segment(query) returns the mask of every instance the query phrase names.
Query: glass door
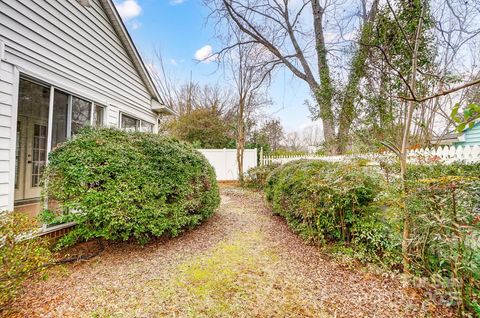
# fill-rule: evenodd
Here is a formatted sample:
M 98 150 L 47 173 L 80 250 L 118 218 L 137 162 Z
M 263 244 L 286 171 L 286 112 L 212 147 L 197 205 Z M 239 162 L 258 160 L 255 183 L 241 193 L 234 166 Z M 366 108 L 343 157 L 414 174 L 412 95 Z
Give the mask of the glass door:
M 98 127 L 103 125 L 104 108 L 92 102 L 27 79 L 21 78 L 19 85 L 19 92 L 16 153 L 15 182 L 15 201 L 24 201 L 29 202 L 33 199 L 39 198 L 41 193 L 41 185 L 42 175 L 47 163 L 48 152 L 57 147 L 68 139 L 76 134 L 85 126 L 93 124 Z M 50 102 L 51 90 L 53 89 L 53 97 Z M 48 140 L 49 132 L 51 137 L 50 144 Z M 49 124 L 49 116 L 51 121 Z
M 40 197 L 41 188 L 40 186 L 42 173 L 46 165 L 47 157 L 48 120 L 50 88 L 24 79 L 20 79 L 18 111 L 17 132 L 16 167 L 15 190 L 15 200 L 27 200 Z

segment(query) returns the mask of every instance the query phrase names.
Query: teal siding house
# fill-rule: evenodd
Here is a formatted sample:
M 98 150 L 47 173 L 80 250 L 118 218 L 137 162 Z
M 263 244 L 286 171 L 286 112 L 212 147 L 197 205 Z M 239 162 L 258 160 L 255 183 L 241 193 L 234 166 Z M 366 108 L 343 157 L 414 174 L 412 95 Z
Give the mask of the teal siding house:
M 480 122 L 479 120 L 472 128 L 468 128 L 463 131 L 458 137 L 458 141 L 453 144 L 456 146 L 480 146 Z

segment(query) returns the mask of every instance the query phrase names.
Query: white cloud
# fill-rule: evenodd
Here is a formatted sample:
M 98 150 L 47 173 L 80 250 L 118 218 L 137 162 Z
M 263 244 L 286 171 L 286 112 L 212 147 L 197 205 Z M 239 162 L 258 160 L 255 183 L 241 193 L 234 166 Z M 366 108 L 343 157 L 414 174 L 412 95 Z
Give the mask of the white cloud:
M 213 54 L 213 50 L 211 46 L 210 45 L 206 45 L 196 51 L 194 56 L 196 60 L 200 61 L 204 63 L 209 63 L 213 61 L 217 58 L 215 54 Z
M 170 5 L 178 5 L 183 3 L 187 0 L 171 0 L 169 1 Z
M 139 29 L 142 26 L 141 23 L 135 20 L 130 23 L 132 24 L 130 24 L 132 29 L 135 30 Z
M 130 20 L 140 15 L 142 11 L 142 7 L 138 4 L 137 0 L 123 0 L 125 1 L 115 3 L 117 9 L 122 19 L 126 21 Z
M 171 64 L 177 66 L 178 64 L 177 60 L 173 58 L 171 58 L 170 61 Z

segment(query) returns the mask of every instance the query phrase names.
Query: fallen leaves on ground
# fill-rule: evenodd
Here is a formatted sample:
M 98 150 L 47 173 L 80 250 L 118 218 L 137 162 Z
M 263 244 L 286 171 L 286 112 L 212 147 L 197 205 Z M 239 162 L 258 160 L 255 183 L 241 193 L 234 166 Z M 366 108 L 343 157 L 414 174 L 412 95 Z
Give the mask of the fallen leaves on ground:
M 108 245 L 104 253 L 95 259 L 51 270 L 46 281 L 32 281 L 26 288 L 26 292 L 14 305 L 10 317 L 233 317 L 452 317 L 450 311 L 427 302 L 413 288 L 405 287 L 395 277 L 385 277 L 346 266 L 324 255 L 318 247 L 307 245 L 287 227 L 283 219 L 272 215 L 265 205 L 261 194 L 233 187 L 223 187 L 222 192 L 222 204 L 218 212 L 209 220 L 197 228 L 177 238 L 167 240 L 163 239 L 143 247 L 128 243 Z

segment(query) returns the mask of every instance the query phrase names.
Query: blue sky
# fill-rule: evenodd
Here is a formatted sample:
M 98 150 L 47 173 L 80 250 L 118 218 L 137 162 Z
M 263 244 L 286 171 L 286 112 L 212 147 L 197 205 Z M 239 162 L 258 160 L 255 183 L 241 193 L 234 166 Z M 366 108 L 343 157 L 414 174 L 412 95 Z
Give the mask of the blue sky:
M 216 40 L 212 24 L 205 24 L 208 11 L 201 0 L 115 0 L 118 9 L 130 33 L 142 55 L 147 59 L 152 56 L 155 49 L 160 49 L 168 68 L 169 73 L 180 83 L 187 81 L 191 73 L 194 80 L 202 84 L 207 83 L 224 83 L 221 72 L 215 72 L 217 68 L 216 63 L 198 63 L 195 59 L 195 54 L 199 49 L 205 48 L 197 54 L 210 50 L 207 46 L 211 46 L 214 51 L 219 48 L 218 40 Z M 305 99 L 309 97 L 309 92 L 306 84 L 292 77 L 291 72 L 280 69 L 276 74 L 270 89 L 270 95 L 274 104 L 265 112 L 280 119 L 287 131 L 299 130 L 310 122 L 308 108 L 303 104 Z

